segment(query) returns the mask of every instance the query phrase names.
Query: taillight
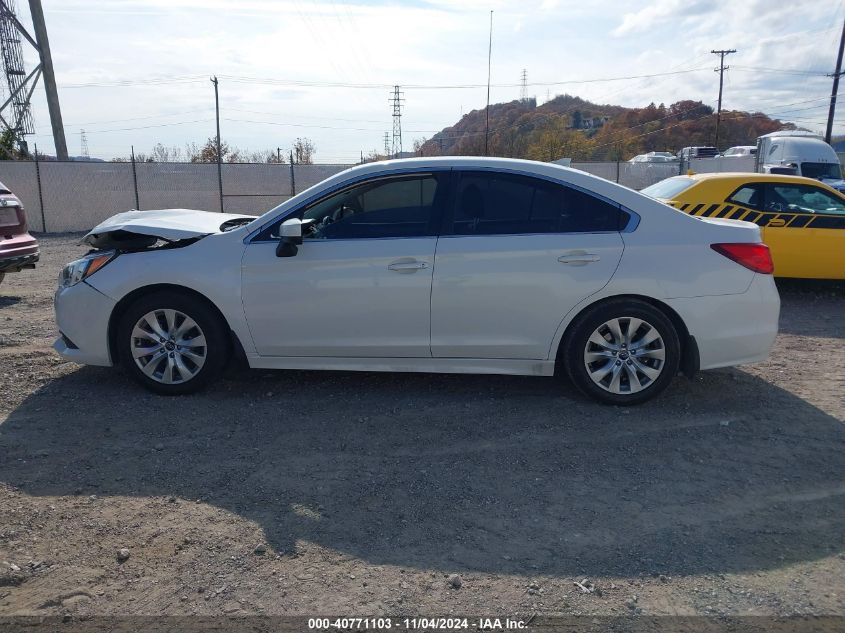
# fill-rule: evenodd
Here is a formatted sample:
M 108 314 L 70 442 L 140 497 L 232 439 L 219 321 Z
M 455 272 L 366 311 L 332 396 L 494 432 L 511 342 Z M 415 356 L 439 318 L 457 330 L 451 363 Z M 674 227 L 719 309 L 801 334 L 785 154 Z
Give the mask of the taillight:
M 717 252 L 745 267 L 755 272 L 763 274 L 772 274 L 774 270 L 774 266 L 768 246 L 762 243 L 719 243 L 715 244 L 711 244 L 711 248 Z

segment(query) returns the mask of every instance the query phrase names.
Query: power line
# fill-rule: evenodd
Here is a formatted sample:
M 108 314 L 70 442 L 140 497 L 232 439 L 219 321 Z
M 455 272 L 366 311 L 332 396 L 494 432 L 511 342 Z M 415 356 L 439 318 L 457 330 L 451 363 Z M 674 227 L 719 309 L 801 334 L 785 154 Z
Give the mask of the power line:
M 383 83 L 362 83 L 266 78 L 231 75 L 217 75 L 221 78 L 231 82 L 276 85 L 309 88 L 338 88 L 390 90 L 394 85 Z M 61 84 L 62 89 L 88 88 L 103 88 L 166 85 L 188 83 L 201 83 L 207 79 L 203 76 L 177 76 L 175 77 L 158 77 L 130 80 L 119 80 L 103 82 L 89 82 L 73 84 Z M 637 75 L 605 77 L 586 79 L 573 79 L 539 82 L 526 82 L 526 87 L 548 87 L 562 85 L 611 82 L 679 75 L 703 71 L 707 68 L 689 69 Z M 487 84 L 403 84 L 402 89 L 423 90 L 474 89 L 486 88 Z M 507 88 L 522 87 L 522 82 L 517 83 L 490 84 L 494 88 Z
M 760 67 L 737 65 L 733 65 L 732 69 L 743 72 L 753 72 L 757 73 L 761 72 L 768 73 L 787 74 L 813 76 L 817 76 L 822 77 L 828 74 L 826 71 L 807 71 L 795 69 L 784 68 L 780 69 L 776 68 Z

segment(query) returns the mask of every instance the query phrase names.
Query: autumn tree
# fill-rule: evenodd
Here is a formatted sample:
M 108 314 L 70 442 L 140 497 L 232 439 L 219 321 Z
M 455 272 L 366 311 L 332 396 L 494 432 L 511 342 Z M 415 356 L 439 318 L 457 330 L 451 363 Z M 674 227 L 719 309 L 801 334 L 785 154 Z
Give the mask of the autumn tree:
M 316 148 L 311 140 L 306 137 L 304 138 L 297 138 L 292 147 L 293 161 L 296 164 L 313 164 L 313 156 L 316 152 Z
M 183 162 L 184 158 L 181 148 L 174 146 L 167 147 L 161 143 L 157 143 L 153 148 L 150 154 L 150 156 L 154 162 Z
M 216 163 L 218 160 L 217 147 L 217 143 L 216 139 L 210 137 L 202 147 L 197 149 L 195 144 L 190 150 L 189 159 L 191 163 Z M 220 148 L 221 161 L 226 161 L 231 152 L 230 147 L 225 141 L 221 141 Z

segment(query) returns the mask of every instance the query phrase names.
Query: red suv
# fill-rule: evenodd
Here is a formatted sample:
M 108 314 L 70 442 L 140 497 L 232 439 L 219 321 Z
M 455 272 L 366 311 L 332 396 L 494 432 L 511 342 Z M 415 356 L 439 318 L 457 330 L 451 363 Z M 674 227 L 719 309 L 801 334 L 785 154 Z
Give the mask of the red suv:
M 39 259 L 39 248 L 37 240 L 29 234 L 25 212 L 19 199 L 4 185 L 0 182 L 0 283 L 7 272 L 18 272 L 26 268 L 34 268 L 36 263 Z

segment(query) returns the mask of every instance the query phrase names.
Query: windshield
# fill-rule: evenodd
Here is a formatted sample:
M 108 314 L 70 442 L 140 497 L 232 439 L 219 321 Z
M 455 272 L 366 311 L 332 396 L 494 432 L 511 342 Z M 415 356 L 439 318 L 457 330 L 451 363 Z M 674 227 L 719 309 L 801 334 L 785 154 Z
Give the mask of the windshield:
M 668 200 L 673 198 L 677 195 L 689 188 L 696 183 L 694 179 L 687 177 L 679 176 L 666 179 L 648 187 L 640 192 L 654 198 Z
M 819 163 L 803 162 L 801 165 L 801 174 L 806 177 L 818 179 L 823 178 L 838 179 L 842 179 L 842 172 L 839 163 Z

